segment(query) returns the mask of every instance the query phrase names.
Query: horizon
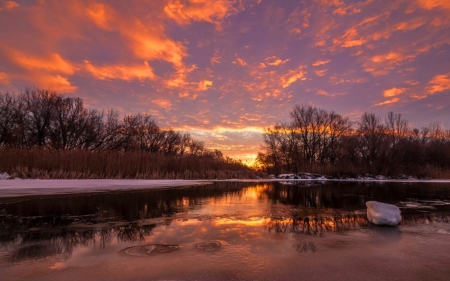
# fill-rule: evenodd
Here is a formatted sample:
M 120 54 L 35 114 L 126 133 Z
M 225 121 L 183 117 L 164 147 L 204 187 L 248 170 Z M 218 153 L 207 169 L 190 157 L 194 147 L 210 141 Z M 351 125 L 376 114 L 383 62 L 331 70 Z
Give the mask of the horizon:
M 203 140 L 207 148 L 220 150 L 226 155 L 251 165 L 261 147 L 263 130 L 280 122 L 287 122 L 295 104 L 311 105 L 338 113 L 356 122 L 364 112 L 374 113 L 383 118 L 391 111 L 402 114 L 412 127 L 422 127 L 438 121 L 445 128 L 450 129 L 450 51 L 450 2 L 435 0 L 395 1 L 286 1 L 264 0 L 244 1 L 166 0 L 147 3 L 139 1 L 41 1 L 0 1 L 0 24 L 5 27 L 0 32 L 0 91 L 15 93 L 34 86 L 82 98 L 87 108 L 103 110 L 113 109 L 122 114 L 145 113 L 154 117 L 160 126 L 190 133 L 194 138 Z

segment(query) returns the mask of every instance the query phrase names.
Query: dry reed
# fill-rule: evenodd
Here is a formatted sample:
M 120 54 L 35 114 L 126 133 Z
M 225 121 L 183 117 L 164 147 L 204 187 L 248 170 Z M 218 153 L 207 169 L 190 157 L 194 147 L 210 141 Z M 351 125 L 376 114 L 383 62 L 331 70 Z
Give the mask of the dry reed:
M 6 172 L 13 177 L 22 178 L 57 179 L 159 179 L 228 179 L 232 178 L 241 179 L 263 177 L 264 173 L 254 171 L 238 162 L 202 156 L 166 156 L 144 152 L 131 152 L 103 151 L 93 152 L 82 150 L 65 151 L 61 150 L 25 149 L 0 149 L 0 171 Z

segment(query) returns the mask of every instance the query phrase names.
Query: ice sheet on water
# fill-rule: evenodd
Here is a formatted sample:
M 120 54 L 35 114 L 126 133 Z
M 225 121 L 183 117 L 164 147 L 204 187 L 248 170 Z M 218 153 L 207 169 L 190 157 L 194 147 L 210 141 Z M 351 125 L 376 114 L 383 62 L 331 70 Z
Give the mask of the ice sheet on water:
M 368 220 L 374 224 L 379 225 L 387 225 L 394 226 L 398 224 L 402 219 L 400 210 L 397 206 L 389 204 L 379 202 L 375 201 L 366 201 L 367 211 L 367 216 Z
M 422 204 L 420 202 L 410 201 L 405 201 L 403 202 L 398 202 L 401 204 L 405 206 L 405 208 L 410 209 L 437 209 L 434 206 Z

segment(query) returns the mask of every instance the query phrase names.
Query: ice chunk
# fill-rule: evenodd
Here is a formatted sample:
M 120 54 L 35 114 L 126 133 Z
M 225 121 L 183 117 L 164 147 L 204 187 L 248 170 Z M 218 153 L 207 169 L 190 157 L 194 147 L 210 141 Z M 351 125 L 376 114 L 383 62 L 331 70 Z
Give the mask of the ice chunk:
M 366 201 L 367 211 L 367 216 L 368 220 L 374 224 L 379 225 L 387 225 L 394 226 L 398 224 L 401 220 L 401 211 L 397 206 L 389 204 L 379 202 L 375 201 Z
M 9 179 L 10 175 L 9 174 L 5 172 L 6 173 L 0 173 L 0 180 L 2 180 Z

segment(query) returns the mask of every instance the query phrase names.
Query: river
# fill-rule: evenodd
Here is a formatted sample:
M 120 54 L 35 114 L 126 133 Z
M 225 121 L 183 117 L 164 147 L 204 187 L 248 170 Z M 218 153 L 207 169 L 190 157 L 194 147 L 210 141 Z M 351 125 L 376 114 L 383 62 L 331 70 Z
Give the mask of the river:
M 158 190 L 116 190 L 94 193 L 43 195 L 0 198 L 0 260 L 1 280 L 241 280 L 450 280 L 450 183 L 310 182 L 223 182 Z M 376 227 L 367 221 L 365 201 L 374 200 L 397 205 L 402 211 L 402 223 L 396 227 Z

